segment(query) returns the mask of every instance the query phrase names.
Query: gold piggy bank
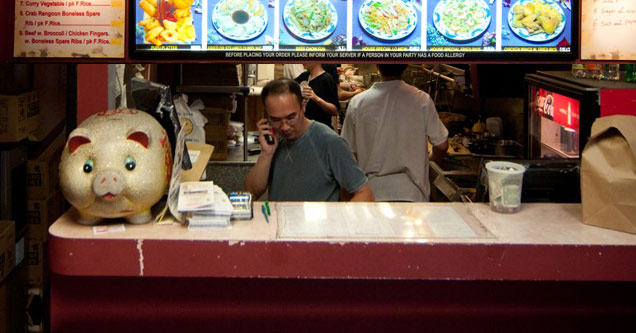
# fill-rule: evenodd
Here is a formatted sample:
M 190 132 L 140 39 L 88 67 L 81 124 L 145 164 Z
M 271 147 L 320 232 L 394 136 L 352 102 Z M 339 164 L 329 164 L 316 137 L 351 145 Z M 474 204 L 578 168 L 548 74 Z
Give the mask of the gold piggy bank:
M 151 221 L 150 208 L 161 199 L 169 183 L 171 173 L 172 161 L 171 147 L 166 131 L 153 117 L 142 111 L 131 109 L 116 109 L 98 113 L 89 117 L 70 133 L 61 157 L 59 172 L 61 189 L 65 197 L 79 212 L 78 223 L 88 225 L 96 224 L 105 218 L 125 218 L 129 223 L 142 224 Z

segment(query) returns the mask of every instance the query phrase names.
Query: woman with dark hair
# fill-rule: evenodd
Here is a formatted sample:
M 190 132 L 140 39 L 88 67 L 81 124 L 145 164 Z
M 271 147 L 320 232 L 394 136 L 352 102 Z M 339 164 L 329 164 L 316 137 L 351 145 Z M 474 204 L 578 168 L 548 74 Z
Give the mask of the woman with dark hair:
M 306 113 L 306 118 L 318 121 L 333 129 L 332 122 L 332 116 L 338 115 L 339 106 L 337 86 L 330 74 L 325 71 L 321 64 L 302 64 L 307 71 L 298 76 L 295 81 L 301 84 L 303 97 L 307 100 Z M 302 84 L 303 81 L 307 81 L 307 85 Z

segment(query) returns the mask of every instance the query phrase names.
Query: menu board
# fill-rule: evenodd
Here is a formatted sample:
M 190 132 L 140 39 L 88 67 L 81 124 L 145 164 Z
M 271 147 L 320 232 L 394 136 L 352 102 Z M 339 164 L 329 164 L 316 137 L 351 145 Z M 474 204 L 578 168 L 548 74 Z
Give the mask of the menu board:
M 636 34 L 636 1 L 620 0 L 583 0 L 581 14 L 582 19 L 581 36 L 581 59 L 586 60 L 636 60 L 636 43 L 634 42 Z
M 125 24 L 125 0 L 104 0 L 64 1 L 46 0 L 35 1 L 23 0 L 16 0 L 15 6 L 14 57 L 73 58 L 124 58 Z
M 130 51 L 132 58 L 187 58 L 245 60 L 340 60 L 351 59 L 372 60 L 473 59 L 573 59 L 577 58 L 578 26 L 578 4 L 567 0 L 132 0 L 128 2 L 135 19 L 130 21 L 132 31 Z

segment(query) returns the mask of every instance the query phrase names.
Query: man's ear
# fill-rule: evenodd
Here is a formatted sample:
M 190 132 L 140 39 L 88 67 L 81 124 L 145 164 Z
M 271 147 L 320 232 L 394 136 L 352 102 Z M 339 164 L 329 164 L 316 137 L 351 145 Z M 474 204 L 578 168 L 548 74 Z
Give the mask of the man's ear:
M 303 99 L 303 101 L 301 105 L 301 110 L 303 115 L 304 115 L 306 110 L 306 106 L 308 102 L 308 99 Z

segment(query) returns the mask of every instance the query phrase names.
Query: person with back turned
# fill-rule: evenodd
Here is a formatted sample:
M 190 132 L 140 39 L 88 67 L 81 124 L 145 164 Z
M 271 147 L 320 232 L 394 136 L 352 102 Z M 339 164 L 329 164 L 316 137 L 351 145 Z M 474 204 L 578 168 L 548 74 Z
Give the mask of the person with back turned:
M 439 118 L 432 100 L 428 94 L 404 82 L 400 78 L 407 65 L 389 64 L 378 66 L 383 81 L 376 83 L 369 89 L 352 98 L 348 107 L 341 135 L 350 145 L 368 179 L 377 201 L 402 201 L 417 202 L 429 200 L 430 186 L 428 178 L 429 160 L 437 161 L 443 159 L 448 148 L 448 131 Z M 433 145 L 430 156 L 427 150 L 427 140 Z
M 374 201 L 373 194 L 347 143 L 332 130 L 322 123 L 308 119 L 304 116 L 306 103 L 298 83 L 287 79 L 273 80 L 263 88 L 261 95 L 265 108 L 266 117 L 257 122 L 261 147 L 261 153 L 256 163 L 249 172 L 245 181 L 245 187 L 256 199 L 268 190 L 268 199 L 274 201 Z

